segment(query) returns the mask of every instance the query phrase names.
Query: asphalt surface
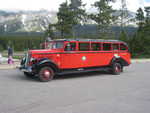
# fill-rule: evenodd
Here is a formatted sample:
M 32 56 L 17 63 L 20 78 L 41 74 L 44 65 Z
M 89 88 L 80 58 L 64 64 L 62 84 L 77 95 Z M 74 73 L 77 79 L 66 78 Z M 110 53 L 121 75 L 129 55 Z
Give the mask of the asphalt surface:
M 42 83 L 35 79 L 31 79 L 27 78 L 19 71 L 15 69 L 7 70 L 0 70 L 0 113 L 149 113 L 150 111 L 150 63 L 133 63 L 131 66 L 127 67 L 123 73 L 120 76 L 108 74 L 104 72 L 96 72 L 77 74 L 72 74 L 54 77 L 56 78 L 52 82 Z

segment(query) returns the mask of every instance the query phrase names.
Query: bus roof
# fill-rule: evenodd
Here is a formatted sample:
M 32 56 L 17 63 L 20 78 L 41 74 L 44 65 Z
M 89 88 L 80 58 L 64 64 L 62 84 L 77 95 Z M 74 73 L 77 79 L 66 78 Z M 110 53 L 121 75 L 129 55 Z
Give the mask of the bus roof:
M 112 42 L 125 43 L 125 42 L 118 40 L 113 40 L 99 39 L 56 39 L 51 41 L 77 41 L 90 42 Z

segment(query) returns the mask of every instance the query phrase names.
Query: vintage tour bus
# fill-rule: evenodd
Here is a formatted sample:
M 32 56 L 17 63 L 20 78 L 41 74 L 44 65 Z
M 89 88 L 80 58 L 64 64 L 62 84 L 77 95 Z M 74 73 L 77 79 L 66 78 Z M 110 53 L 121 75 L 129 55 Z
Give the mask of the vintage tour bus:
M 130 61 L 130 54 L 129 49 L 126 43 L 121 41 L 115 40 L 111 40 L 91 39 L 59 39 L 55 40 L 52 40 L 43 44 L 43 45 L 42 49 L 36 50 L 29 50 L 24 57 L 21 62 L 20 70 L 24 72 L 25 75 L 29 77 L 36 76 L 38 77 L 40 81 L 45 82 L 52 80 L 55 75 L 57 74 L 61 74 L 79 72 L 97 71 L 102 70 L 108 71 L 115 75 L 117 75 L 124 71 L 123 70 L 124 66 L 129 66 L 131 62 Z

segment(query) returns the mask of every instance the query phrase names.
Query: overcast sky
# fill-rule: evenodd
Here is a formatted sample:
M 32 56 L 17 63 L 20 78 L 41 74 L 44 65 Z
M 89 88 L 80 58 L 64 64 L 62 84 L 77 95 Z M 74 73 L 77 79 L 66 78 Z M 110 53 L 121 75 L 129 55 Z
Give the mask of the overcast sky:
M 59 5 L 63 2 L 67 0 L 1 0 L 0 5 L 0 9 L 15 10 L 15 9 L 24 10 L 35 10 L 46 9 L 51 11 L 51 10 L 55 11 L 56 10 L 57 12 Z M 136 11 L 139 7 L 150 6 L 150 0 L 126 0 L 127 4 L 127 8 L 132 11 L 136 12 Z M 91 6 L 94 2 L 94 1 L 98 1 L 96 0 L 81 0 L 88 5 L 85 7 L 89 10 Z M 113 7 L 118 9 L 120 6 L 120 5 L 119 1 L 122 1 L 120 0 L 115 0 L 118 2 L 114 4 Z

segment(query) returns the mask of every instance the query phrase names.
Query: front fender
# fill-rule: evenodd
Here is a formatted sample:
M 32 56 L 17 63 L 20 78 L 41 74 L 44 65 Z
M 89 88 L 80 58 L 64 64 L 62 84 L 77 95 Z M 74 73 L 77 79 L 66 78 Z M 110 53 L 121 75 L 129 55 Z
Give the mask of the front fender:
M 111 66 L 114 62 L 120 62 L 122 66 L 128 66 L 129 65 L 127 61 L 126 61 L 122 58 L 121 57 L 119 58 L 113 57 L 110 63 Z
M 38 70 L 42 67 L 47 66 L 51 67 L 56 73 L 59 69 L 57 64 L 51 60 L 47 58 L 44 58 L 37 61 L 39 62 L 35 64 L 35 68 Z

